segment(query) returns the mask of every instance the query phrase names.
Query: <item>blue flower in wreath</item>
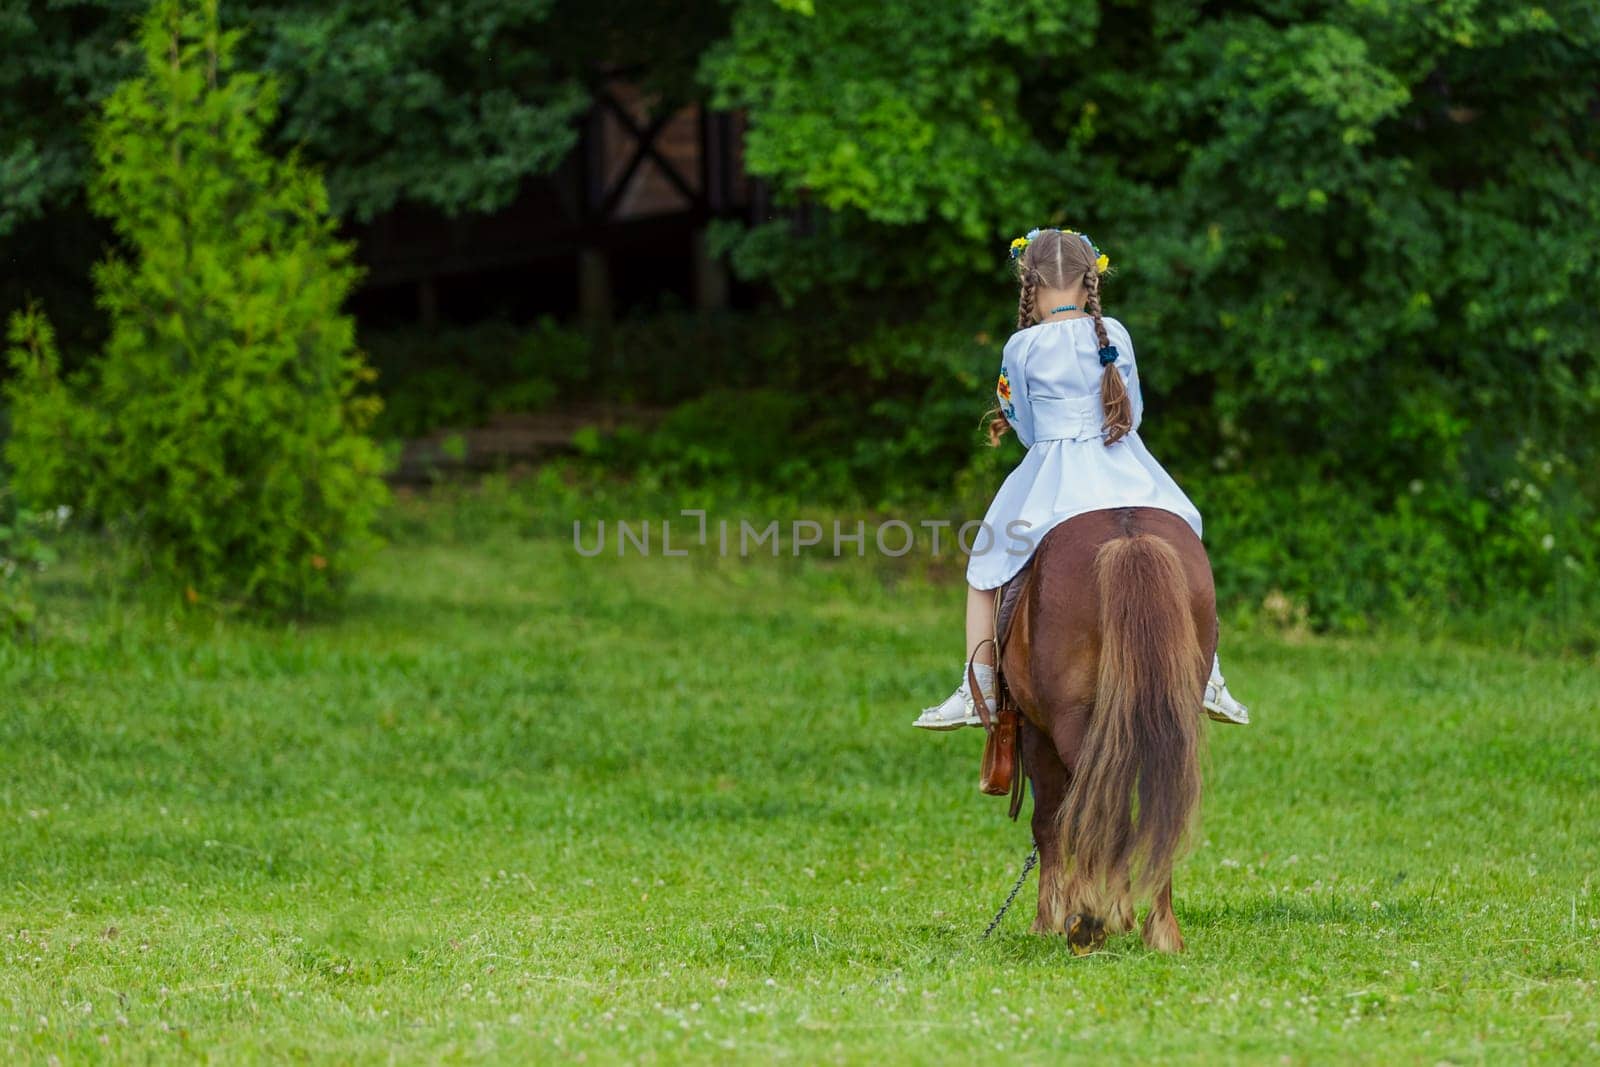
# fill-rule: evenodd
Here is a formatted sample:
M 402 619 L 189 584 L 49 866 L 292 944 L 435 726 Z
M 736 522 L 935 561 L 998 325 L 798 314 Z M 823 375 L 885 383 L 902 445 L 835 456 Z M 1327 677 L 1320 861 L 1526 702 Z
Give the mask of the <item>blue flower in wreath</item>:
M 1011 259 L 1017 259 L 1024 253 L 1029 244 L 1039 236 L 1041 230 L 1036 228 L 1029 231 L 1025 236 L 1014 239 L 1009 246 L 1009 254 Z

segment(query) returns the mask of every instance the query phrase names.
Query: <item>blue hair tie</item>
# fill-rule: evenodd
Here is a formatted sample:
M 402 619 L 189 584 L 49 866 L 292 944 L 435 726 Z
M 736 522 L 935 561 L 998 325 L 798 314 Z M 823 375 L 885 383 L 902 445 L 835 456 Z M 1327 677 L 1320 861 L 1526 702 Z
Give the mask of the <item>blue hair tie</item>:
M 1109 366 L 1115 363 L 1119 357 L 1118 349 L 1114 345 L 1110 345 L 1099 349 L 1099 361 L 1102 366 Z

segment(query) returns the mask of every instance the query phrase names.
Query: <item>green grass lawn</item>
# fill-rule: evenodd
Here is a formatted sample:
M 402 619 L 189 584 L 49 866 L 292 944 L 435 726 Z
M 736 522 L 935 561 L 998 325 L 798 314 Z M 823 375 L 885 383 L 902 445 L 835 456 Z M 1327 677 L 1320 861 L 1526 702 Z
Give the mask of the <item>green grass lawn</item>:
M 444 508 L 406 505 L 406 533 L 363 573 L 346 614 L 326 624 L 280 627 L 173 614 L 98 592 L 92 570 L 47 586 L 39 642 L 0 650 L 6 704 L 0 730 L 0 1061 L 9 1062 L 676 1062 L 1057 1062 L 1063 1059 L 1447 1064 L 1600 1059 L 1600 910 L 1594 880 L 1600 853 L 1600 674 L 1594 663 L 1403 640 L 1331 641 L 1225 634 L 1229 678 L 1258 719 L 1248 730 L 1213 728 L 1202 827 L 1176 881 L 1187 955 L 1157 957 L 1130 934 L 1086 960 L 1031 935 L 1033 881 L 993 940 L 977 940 L 1027 853 L 1029 832 L 976 790 L 980 734 L 921 735 L 906 723 L 955 681 L 960 590 L 845 563 L 577 557 L 560 523 L 468 522 Z

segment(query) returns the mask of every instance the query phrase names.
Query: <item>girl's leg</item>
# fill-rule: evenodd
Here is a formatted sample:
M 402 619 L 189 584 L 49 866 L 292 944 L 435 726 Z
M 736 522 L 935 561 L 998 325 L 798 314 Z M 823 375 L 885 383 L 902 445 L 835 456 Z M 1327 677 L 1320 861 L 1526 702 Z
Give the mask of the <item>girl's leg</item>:
M 966 614 L 966 659 L 972 659 L 976 650 L 976 662 L 993 667 L 995 663 L 994 635 L 998 590 L 980 590 L 969 586 L 967 591 Z M 986 641 L 991 642 L 980 649 L 979 645 Z
M 1214 657 L 1211 675 L 1205 688 L 1203 706 L 1211 719 L 1221 722 L 1244 725 L 1250 722 L 1248 708 L 1237 701 L 1228 690 L 1220 668 L 1220 658 Z
M 946 730 L 981 724 L 968 689 L 966 666 L 968 659 L 975 657 L 973 672 L 987 703 L 992 707 L 995 695 L 994 654 L 993 638 L 997 591 L 976 589 L 968 587 L 966 609 L 966 653 L 961 662 L 960 684 L 954 693 L 940 704 L 925 709 L 913 725 L 923 729 Z

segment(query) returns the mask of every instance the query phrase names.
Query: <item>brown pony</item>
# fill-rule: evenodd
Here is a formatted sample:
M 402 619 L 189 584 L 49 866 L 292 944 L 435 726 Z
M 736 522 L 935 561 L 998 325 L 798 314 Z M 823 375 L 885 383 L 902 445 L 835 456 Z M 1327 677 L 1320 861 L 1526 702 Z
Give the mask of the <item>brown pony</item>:
M 1171 874 L 1199 800 L 1202 697 L 1217 639 L 1213 580 L 1207 555 L 1194 531 L 1178 516 L 1160 509 L 1124 508 L 1084 513 L 1055 528 L 1041 542 L 1015 610 L 1003 653 L 1003 674 L 1020 709 L 1022 764 L 1035 789 L 1032 827 L 1041 859 L 1036 933 L 1065 933 L 1075 953 L 1094 951 L 1107 936 L 1132 929 L 1136 899 L 1153 899 L 1142 930 L 1145 944 L 1164 952 L 1182 952 L 1183 941 L 1171 904 Z

